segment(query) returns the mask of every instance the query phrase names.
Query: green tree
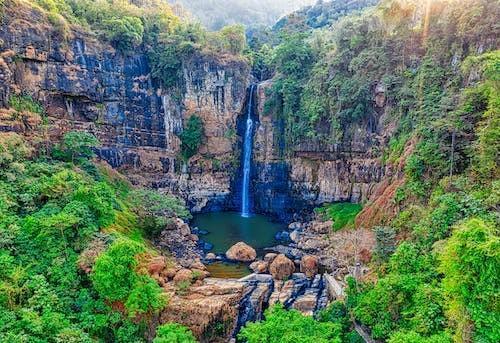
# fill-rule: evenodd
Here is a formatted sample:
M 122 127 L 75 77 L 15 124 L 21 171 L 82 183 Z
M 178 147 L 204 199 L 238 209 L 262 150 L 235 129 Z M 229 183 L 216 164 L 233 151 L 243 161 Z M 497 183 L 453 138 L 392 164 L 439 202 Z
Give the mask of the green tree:
M 340 324 L 329 322 L 321 322 L 315 321 L 312 317 L 306 316 L 295 310 L 285 310 L 282 306 L 278 304 L 265 311 L 265 320 L 253 323 L 248 323 L 241 331 L 237 338 L 249 343 L 258 343 L 263 342 L 274 343 L 293 342 L 316 343 L 341 343 L 341 334 L 342 328 Z
M 196 341 L 191 331 L 187 328 L 179 324 L 175 323 L 168 323 L 159 326 L 156 331 L 156 336 L 153 341 L 153 343 L 195 343 Z
M 474 341 L 481 342 L 494 342 L 500 340 L 500 312 L 498 291 L 500 287 L 500 231 L 497 223 L 490 223 L 477 218 L 472 218 L 459 225 L 445 246 L 440 256 L 440 271 L 444 273 L 443 286 L 447 301 L 447 314 L 452 323 L 455 333 L 455 341 L 460 342 Z
M 223 41 L 226 50 L 231 54 L 238 55 L 242 53 L 246 45 L 245 29 L 243 25 L 232 25 L 223 27 L 220 31 L 220 35 Z
M 129 51 L 141 44 L 144 32 L 144 28 L 140 18 L 125 16 L 121 18 L 111 18 L 103 21 L 103 27 L 105 31 L 106 38 L 110 40 L 120 51 Z
M 93 135 L 87 132 L 79 131 L 72 131 L 65 134 L 60 144 L 55 148 L 53 153 L 55 157 L 63 159 L 69 161 L 74 162 L 78 159 L 88 159 L 94 157 L 94 148 L 98 147 L 100 143 L 97 138 Z
M 197 153 L 200 145 L 201 145 L 204 133 L 203 123 L 200 117 L 193 115 L 188 120 L 185 126 L 183 131 L 180 133 L 179 137 L 181 141 L 181 155 L 186 161 Z

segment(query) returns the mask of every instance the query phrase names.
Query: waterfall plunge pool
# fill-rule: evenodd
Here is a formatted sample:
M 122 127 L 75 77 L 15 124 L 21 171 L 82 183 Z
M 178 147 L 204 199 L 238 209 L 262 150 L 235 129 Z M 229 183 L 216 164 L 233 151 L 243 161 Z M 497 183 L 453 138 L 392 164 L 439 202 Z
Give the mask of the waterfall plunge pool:
M 194 214 L 191 226 L 209 232 L 203 236 L 203 240 L 213 245 L 213 248 L 209 251 L 218 254 L 224 254 L 233 245 L 238 242 L 242 241 L 251 246 L 256 250 L 258 257 L 262 257 L 265 253 L 263 248 L 275 246 L 278 243 L 275 237 L 278 232 L 287 228 L 284 224 L 274 222 L 269 218 L 262 215 L 254 214 L 248 217 L 243 217 L 239 212 L 214 212 L 210 213 Z M 212 277 L 231 278 L 237 278 L 242 277 L 251 273 L 247 264 L 226 262 L 221 261 L 206 265 Z

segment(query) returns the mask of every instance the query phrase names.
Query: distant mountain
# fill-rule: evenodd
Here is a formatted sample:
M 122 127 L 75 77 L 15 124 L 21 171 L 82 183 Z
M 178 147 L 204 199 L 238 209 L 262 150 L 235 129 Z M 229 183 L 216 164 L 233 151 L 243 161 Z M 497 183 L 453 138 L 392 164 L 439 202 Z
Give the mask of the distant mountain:
M 305 27 L 314 28 L 320 28 L 331 24 L 340 18 L 351 12 L 362 9 L 366 7 L 373 6 L 377 4 L 380 0 L 336 0 L 328 1 L 318 0 L 314 5 L 306 6 L 280 19 L 275 25 L 275 29 L 280 29 L 290 24 L 296 26 L 300 25 Z
M 210 30 L 217 30 L 226 25 L 240 23 L 247 26 L 272 25 L 282 16 L 297 10 L 302 7 L 314 4 L 317 0 L 167 0 L 171 3 L 181 5 L 185 10 L 191 14 Z

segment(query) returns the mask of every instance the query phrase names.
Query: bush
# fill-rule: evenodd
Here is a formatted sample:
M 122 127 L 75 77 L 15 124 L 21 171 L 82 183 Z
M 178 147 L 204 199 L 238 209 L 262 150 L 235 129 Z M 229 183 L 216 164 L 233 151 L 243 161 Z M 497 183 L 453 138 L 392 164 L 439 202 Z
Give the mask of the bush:
M 140 244 L 128 239 L 119 239 L 112 244 L 104 253 L 97 258 L 91 276 L 94 286 L 101 296 L 110 301 L 118 301 L 123 302 L 130 316 L 134 316 L 138 314 L 148 314 L 155 313 L 166 305 L 166 299 L 157 283 L 148 276 L 137 274 L 136 269 L 138 265 L 137 256 L 139 254 L 145 252 L 145 247 Z
M 130 51 L 142 43 L 144 29 L 141 18 L 125 16 L 121 18 L 111 18 L 104 21 L 103 26 L 106 38 L 110 40 L 118 49 L 125 52 Z
M 203 137 L 204 133 L 203 123 L 200 117 L 193 115 L 188 120 L 183 131 L 179 136 L 181 143 L 181 156 L 187 161 L 198 152 L 198 149 L 202 142 Z
M 257 343 L 266 342 L 270 343 L 291 342 L 316 343 L 341 343 L 341 333 L 342 329 L 340 324 L 328 322 L 321 322 L 315 321 L 312 317 L 306 316 L 295 310 L 286 310 L 279 304 L 265 311 L 265 320 L 253 323 L 247 323 L 238 336 L 239 339 L 249 343 Z
M 167 323 L 169 324 L 164 324 L 158 327 L 156 331 L 156 336 L 153 341 L 153 343 L 195 343 L 196 341 L 191 331 L 187 328 L 179 324 L 175 323 Z
M 497 223 L 489 223 L 477 218 L 472 218 L 461 224 L 456 230 L 446 244 L 440 256 L 440 271 L 444 273 L 443 286 L 447 301 L 447 313 L 452 322 L 456 339 L 459 340 L 464 337 L 468 340 L 480 342 L 494 342 L 500 340 L 500 313 L 498 309 L 498 291 L 500 287 L 500 246 L 499 239 L 500 231 Z
M 33 98 L 29 95 L 11 95 L 9 98 L 9 106 L 18 112 L 22 113 L 23 112 L 28 112 L 35 113 L 41 115 L 45 114 L 45 110 L 42 104 Z
M 156 191 L 147 189 L 139 189 L 131 192 L 130 196 L 130 200 L 134 207 L 134 210 L 138 215 L 140 219 L 140 224 L 148 237 L 153 237 L 163 230 L 172 217 L 179 217 L 184 219 L 188 219 L 191 217 L 190 213 L 185 206 L 184 202 L 180 199 L 174 196 L 166 194 L 162 194 Z
M 395 250 L 396 246 L 396 233 L 394 229 L 389 227 L 375 227 L 374 229 L 376 242 L 376 246 L 374 252 L 377 257 L 382 261 L 386 261 L 389 257 Z
M 67 161 L 75 162 L 79 159 L 88 159 L 94 157 L 94 148 L 98 147 L 100 144 L 99 140 L 93 135 L 89 133 L 80 131 L 73 131 L 66 133 L 63 137 L 62 142 L 56 146 L 53 152 L 54 157 Z

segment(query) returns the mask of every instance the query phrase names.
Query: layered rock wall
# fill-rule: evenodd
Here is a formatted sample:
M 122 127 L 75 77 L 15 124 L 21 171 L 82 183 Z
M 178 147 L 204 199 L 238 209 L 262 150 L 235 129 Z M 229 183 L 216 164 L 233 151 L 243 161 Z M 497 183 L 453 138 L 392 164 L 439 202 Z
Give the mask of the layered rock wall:
M 27 93 L 46 107 L 51 138 L 57 139 L 67 130 L 84 130 L 94 133 L 103 144 L 97 154 L 113 166 L 127 173 L 135 183 L 154 186 L 183 195 L 194 210 L 200 210 L 210 204 L 222 204 L 229 193 L 232 174 L 237 167 L 237 159 L 234 155 L 236 118 L 242 109 L 250 71 L 246 63 L 233 57 L 198 54 L 184 65 L 184 90 L 165 90 L 152 77 L 145 47 L 128 55 L 120 53 L 91 33 L 73 26 L 65 38 L 51 25 L 42 11 L 20 4 L 6 7 L 0 31 L 0 107 L 7 107 L 11 94 Z M 178 158 L 180 143 L 177 134 L 181 132 L 184 121 L 191 115 L 199 115 L 204 122 L 205 136 L 200 153 L 186 165 Z
M 376 88 L 373 98 L 373 113 L 365 120 L 351 125 L 345 129 L 343 141 L 339 144 L 331 144 L 305 143 L 285 152 L 284 143 L 283 122 L 274 116 L 265 113 L 264 106 L 266 99 L 266 90 L 273 84 L 269 81 L 259 84 L 257 109 L 258 115 L 258 126 L 256 130 L 254 149 L 254 162 L 258 167 L 253 182 L 257 210 L 289 219 L 303 208 L 309 208 L 327 202 L 360 202 L 368 200 L 381 183 L 397 174 L 391 167 L 383 165 L 380 156 L 380 151 L 388 142 L 392 129 L 386 118 L 385 90 L 381 87 Z

